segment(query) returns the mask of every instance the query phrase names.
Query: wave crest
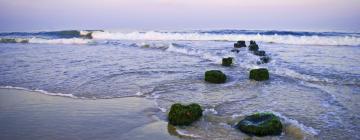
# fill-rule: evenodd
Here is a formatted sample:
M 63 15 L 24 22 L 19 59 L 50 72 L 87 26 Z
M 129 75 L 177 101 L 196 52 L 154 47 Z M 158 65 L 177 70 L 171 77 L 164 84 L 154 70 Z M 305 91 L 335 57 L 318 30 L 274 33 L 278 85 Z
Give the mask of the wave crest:
M 360 45 L 360 38 L 355 36 L 320 36 L 316 35 L 308 36 L 283 35 L 272 35 L 250 34 L 217 34 L 209 33 L 187 32 L 157 32 L 153 31 L 145 32 L 132 32 L 128 33 L 114 32 L 110 32 L 96 31 L 91 34 L 94 39 L 125 40 L 174 40 L 179 41 L 183 40 L 194 41 L 233 41 L 244 40 L 248 41 L 253 40 L 271 43 L 287 44 L 306 45 L 351 45 L 353 46 Z
M 95 43 L 95 42 L 89 39 L 76 38 L 60 39 L 51 39 L 33 38 L 28 39 L 22 38 L 0 38 L 0 43 L 25 43 L 42 44 L 79 44 L 90 44 Z

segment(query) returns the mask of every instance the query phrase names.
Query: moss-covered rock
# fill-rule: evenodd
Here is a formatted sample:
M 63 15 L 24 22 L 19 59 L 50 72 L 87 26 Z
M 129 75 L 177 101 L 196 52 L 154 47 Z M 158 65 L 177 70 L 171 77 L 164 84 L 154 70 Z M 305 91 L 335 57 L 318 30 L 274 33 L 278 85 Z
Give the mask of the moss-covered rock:
M 258 45 L 256 44 L 250 44 L 248 48 L 250 51 L 258 51 L 259 49 Z
M 168 114 L 168 119 L 170 124 L 175 125 L 189 125 L 200 118 L 202 115 L 202 109 L 200 105 L 195 103 L 188 105 L 184 105 L 177 103 L 172 105 L 169 113 Z
M 254 51 L 253 54 L 259 56 L 265 56 L 266 55 L 265 51 L 261 50 L 259 51 Z
M 205 74 L 205 81 L 212 83 L 218 83 L 216 84 L 225 83 L 227 78 L 225 74 L 222 72 L 218 70 L 209 70 L 211 71 L 206 71 Z
M 227 57 L 229 58 L 223 58 L 222 61 L 222 65 L 225 66 L 231 66 L 233 62 L 233 58 L 231 57 Z
M 249 78 L 257 81 L 261 81 L 268 80 L 269 78 L 269 74 L 268 70 L 264 68 L 259 68 L 261 69 L 253 69 L 250 71 L 250 75 Z
M 243 132 L 250 135 L 261 136 L 275 135 L 279 135 L 282 133 L 282 129 L 283 127 L 281 122 L 279 118 L 275 115 L 271 113 L 255 113 L 255 114 L 248 116 L 244 119 L 239 122 L 236 126 L 236 128 L 240 129 Z
M 246 47 L 246 45 L 245 41 L 236 41 L 238 42 L 234 44 L 234 47 L 237 48 Z

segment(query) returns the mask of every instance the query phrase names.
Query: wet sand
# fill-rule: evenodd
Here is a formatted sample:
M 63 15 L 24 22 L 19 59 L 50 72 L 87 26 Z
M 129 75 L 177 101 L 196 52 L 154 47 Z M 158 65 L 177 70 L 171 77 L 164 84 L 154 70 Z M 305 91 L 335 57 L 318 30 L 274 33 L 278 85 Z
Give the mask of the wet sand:
M 52 96 L 30 91 L 14 89 L 0 89 L 0 140 L 57 140 L 64 139 L 68 140 L 85 139 L 89 140 L 94 139 L 110 140 L 115 139 L 152 139 L 156 140 L 161 139 L 177 139 L 177 137 L 173 136 L 168 133 L 167 123 L 157 117 L 156 113 L 162 113 L 155 105 L 153 101 L 146 99 L 133 97 L 109 99 L 98 99 L 94 100 L 88 99 L 75 99 L 66 97 Z

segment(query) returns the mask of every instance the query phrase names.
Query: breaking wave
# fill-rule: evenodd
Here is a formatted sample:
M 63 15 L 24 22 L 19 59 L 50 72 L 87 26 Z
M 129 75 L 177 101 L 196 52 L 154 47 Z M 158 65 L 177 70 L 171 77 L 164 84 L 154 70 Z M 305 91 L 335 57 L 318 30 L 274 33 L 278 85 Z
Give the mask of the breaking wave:
M 0 43 L 25 43 L 42 44 L 79 44 L 89 44 L 96 43 L 93 40 L 80 38 L 68 38 L 56 39 L 52 39 L 34 38 L 27 39 L 25 38 L 0 38 Z
M 307 45 L 348 45 L 355 46 L 360 45 L 360 37 L 356 35 L 350 34 L 343 34 L 331 36 L 326 35 L 322 36 L 318 34 L 310 35 L 301 35 L 284 34 L 280 35 L 276 34 L 272 35 L 262 34 L 232 34 L 204 32 L 158 32 L 154 31 L 144 32 L 132 32 L 128 33 L 116 32 L 110 32 L 96 31 L 91 34 L 94 39 L 115 40 L 174 40 L 178 41 L 182 40 L 199 41 L 230 41 L 247 40 L 245 41 L 254 40 L 263 42 L 274 43 L 286 44 Z

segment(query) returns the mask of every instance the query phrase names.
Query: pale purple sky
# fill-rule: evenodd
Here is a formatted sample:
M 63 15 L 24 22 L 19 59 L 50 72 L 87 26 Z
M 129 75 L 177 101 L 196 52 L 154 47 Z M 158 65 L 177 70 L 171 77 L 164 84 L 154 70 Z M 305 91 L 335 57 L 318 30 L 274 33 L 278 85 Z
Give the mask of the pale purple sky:
M 336 30 L 355 31 L 360 31 L 360 0 L 0 0 L 0 31 L 28 31 L 51 30 L 74 29 L 98 29 L 121 30 L 127 29 L 146 30 L 169 30 L 204 29 L 243 29 L 308 30 L 322 31 L 327 30 L 332 31 Z

